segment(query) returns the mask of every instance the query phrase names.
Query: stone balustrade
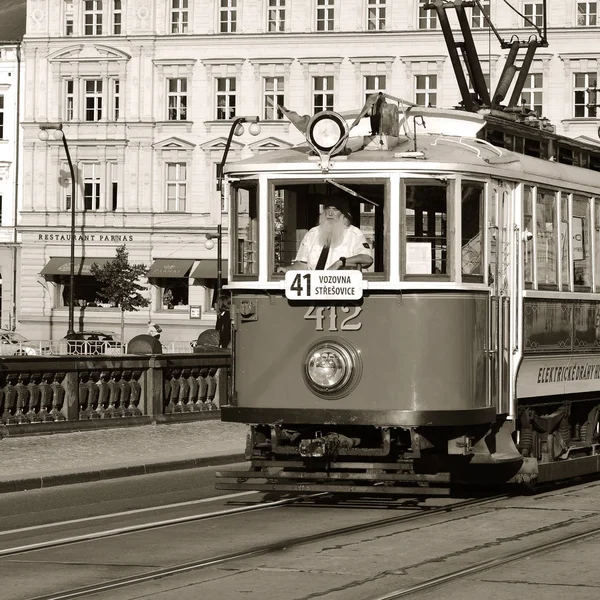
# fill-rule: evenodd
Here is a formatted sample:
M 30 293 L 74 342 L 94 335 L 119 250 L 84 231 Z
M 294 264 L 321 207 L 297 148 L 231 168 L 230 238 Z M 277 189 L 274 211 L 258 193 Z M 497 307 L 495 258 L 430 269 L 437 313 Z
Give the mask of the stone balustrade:
M 1 422 L 10 430 L 17 426 L 21 431 L 41 423 L 69 423 L 111 419 L 134 419 L 141 422 L 154 422 L 217 410 L 220 404 L 228 401 L 230 385 L 231 356 L 229 351 L 216 348 L 205 352 L 190 354 L 102 356 L 96 357 L 50 356 L 4 357 L 0 359 L 0 408 Z

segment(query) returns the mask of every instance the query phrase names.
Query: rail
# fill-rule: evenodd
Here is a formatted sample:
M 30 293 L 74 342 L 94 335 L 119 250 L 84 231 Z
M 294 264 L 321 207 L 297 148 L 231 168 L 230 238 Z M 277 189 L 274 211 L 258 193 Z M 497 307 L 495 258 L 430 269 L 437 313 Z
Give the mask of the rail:
M 23 342 L 0 343 L 0 356 L 20 356 L 77 355 L 96 356 L 105 355 L 118 356 L 126 354 L 127 343 L 116 341 L 103 341 L 61 340 L 57 341 L 43 340 L 30 340 Z M 194 353 L 195 342 L 180 341 L 163 343 L 162 348 L 163 354 Z
M 85 428 L 85 421 L 96 421 L 96 426 L 109 421 L 147 423 L 198 417 L 207 412 L 215 411 L 229 397 L 231 365 L 231 351 L 218 348 L 204 348 L 202 352 L 133 355 L 129 354 L 49 354 L 5 355 L 0 358 L 0 420 L 10 435 L 12 431 L 20 434 L 69 429 Z

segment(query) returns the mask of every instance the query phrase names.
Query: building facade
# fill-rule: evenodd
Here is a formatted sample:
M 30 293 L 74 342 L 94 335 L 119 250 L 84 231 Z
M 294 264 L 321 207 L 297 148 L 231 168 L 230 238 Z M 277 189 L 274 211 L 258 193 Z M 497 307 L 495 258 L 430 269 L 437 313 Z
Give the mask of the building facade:
M 235 160 L 303 141 L 278 108 L 280 104 L 303 115 L 326 109 L 344 111 L 360 108 L 368 94 L 379 91 L 423 105 L 446 107 L 458 105 L 459 93 L 435 12 L 424 10 L 424 0 L 28 0 L 23 55 L 24 67 L 22 132 L 23 148 L 23 199 L 18 230 L 20 237 L 18 328 L 32 339 L 60 338 L 67 331 L 71 210 L 75 206 L 76 308 L 85 328 L 118 329 L 119 310 L 99 304 L 90 264 L 114 258 L 116 247 L 126 244 L 132 262 L 148 264 L 149 310 L 128 315 L 127 337 L 144 332 L 148 318 L 163 325 L 165 340 L 194 339 L 203 328 L 213 326 L 217 249 L 206 239 L 228 224 L 227 206 L 219 190 L 217 172 L 234 117 L 259 115 L 262 131 L 254 137 L 247 131 L 233 139 L 227 160 Z M 598 141 L 598 121 L 592 98 L 600 67 L 596 1 L 552 0 L 547 17 L 549 46 L 537 51 L 521 100 L 553 123 L 559 133 Z M 515 34 L 526 40 L 542 22 L 542 2 L 513 1 L 517 13 L 500 0 L 481 2 L 503 39 Z M 501 73 L 507 52 L 501 49 L 480 8 L 468 9 L 484 73 L 493 90 Z M 39 140 L 40 123 L 62 123 L 77 180 L 73 199 L 69 166 L 61 139 Z M 229 243 L 224 234 L 223 255 L 228 257 Z

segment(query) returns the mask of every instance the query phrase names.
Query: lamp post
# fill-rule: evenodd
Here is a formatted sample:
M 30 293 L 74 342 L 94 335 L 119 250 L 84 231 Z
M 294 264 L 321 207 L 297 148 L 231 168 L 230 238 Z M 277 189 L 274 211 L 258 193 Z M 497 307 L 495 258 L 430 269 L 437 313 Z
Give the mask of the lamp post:
M 74 333 L 74 292 L 75 270 L 74 266 L 75 256 L 75 230 L 76 226 L 75 211 L 75 192 L 76 188 L 75 173 L 62 123 L 45 123 L 39 125 L 40 129 L 38 136 L 41 141 L 48 141 L 49 137 L 49 131 L 53 131 L 53 137 L 57 140 L 62 140 L 71 176 L 71 215 L 70 238 L 70 260 L 69 283 L 69 299 L 68 328 L 67 335 Z
M 224 179 L 224 168 L 234 134 L 240 136 L 244 131 L 242 123 L 250 122 L 249 133 L 254 136 L 260 133 L 259 116 L 241 116 L 235 118 L 231 126 L 224 150 L 222 158 L 217 170 L 218 182 L 217 186 L 220 193 L 221 213 L 225 201 L 223 181 Z M 206 234 L 206 242 L 205 244 L 208 249 L 213 248 L 207 244 L 214 238 L 217 237 L 217 273 L 216 296 L 218 300 L 221 292 L 222 282 L 222 224 L 217 225 L 217 234 L 213 235 L 209 233 Z

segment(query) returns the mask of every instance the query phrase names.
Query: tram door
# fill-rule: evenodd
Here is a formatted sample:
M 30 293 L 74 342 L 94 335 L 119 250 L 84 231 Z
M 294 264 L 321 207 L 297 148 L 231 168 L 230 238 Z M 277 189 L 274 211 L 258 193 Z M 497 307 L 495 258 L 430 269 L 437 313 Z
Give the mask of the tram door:
M 488 221 L 488 282 L 490 291 L 489 298 L 488 357 L 489 371 L 488 390 L 490 403 L 497 408 L 497 413 L 508 413 L 510 408 L 510 377 L 511 343 L 511 297 L 514 291 L 511 282 L 513 276 L 511 269 L 513 246 L 512 242 L 513 229 L 512 224 L 512 190 L 506 182 L 492 181 L 489 188 Z

